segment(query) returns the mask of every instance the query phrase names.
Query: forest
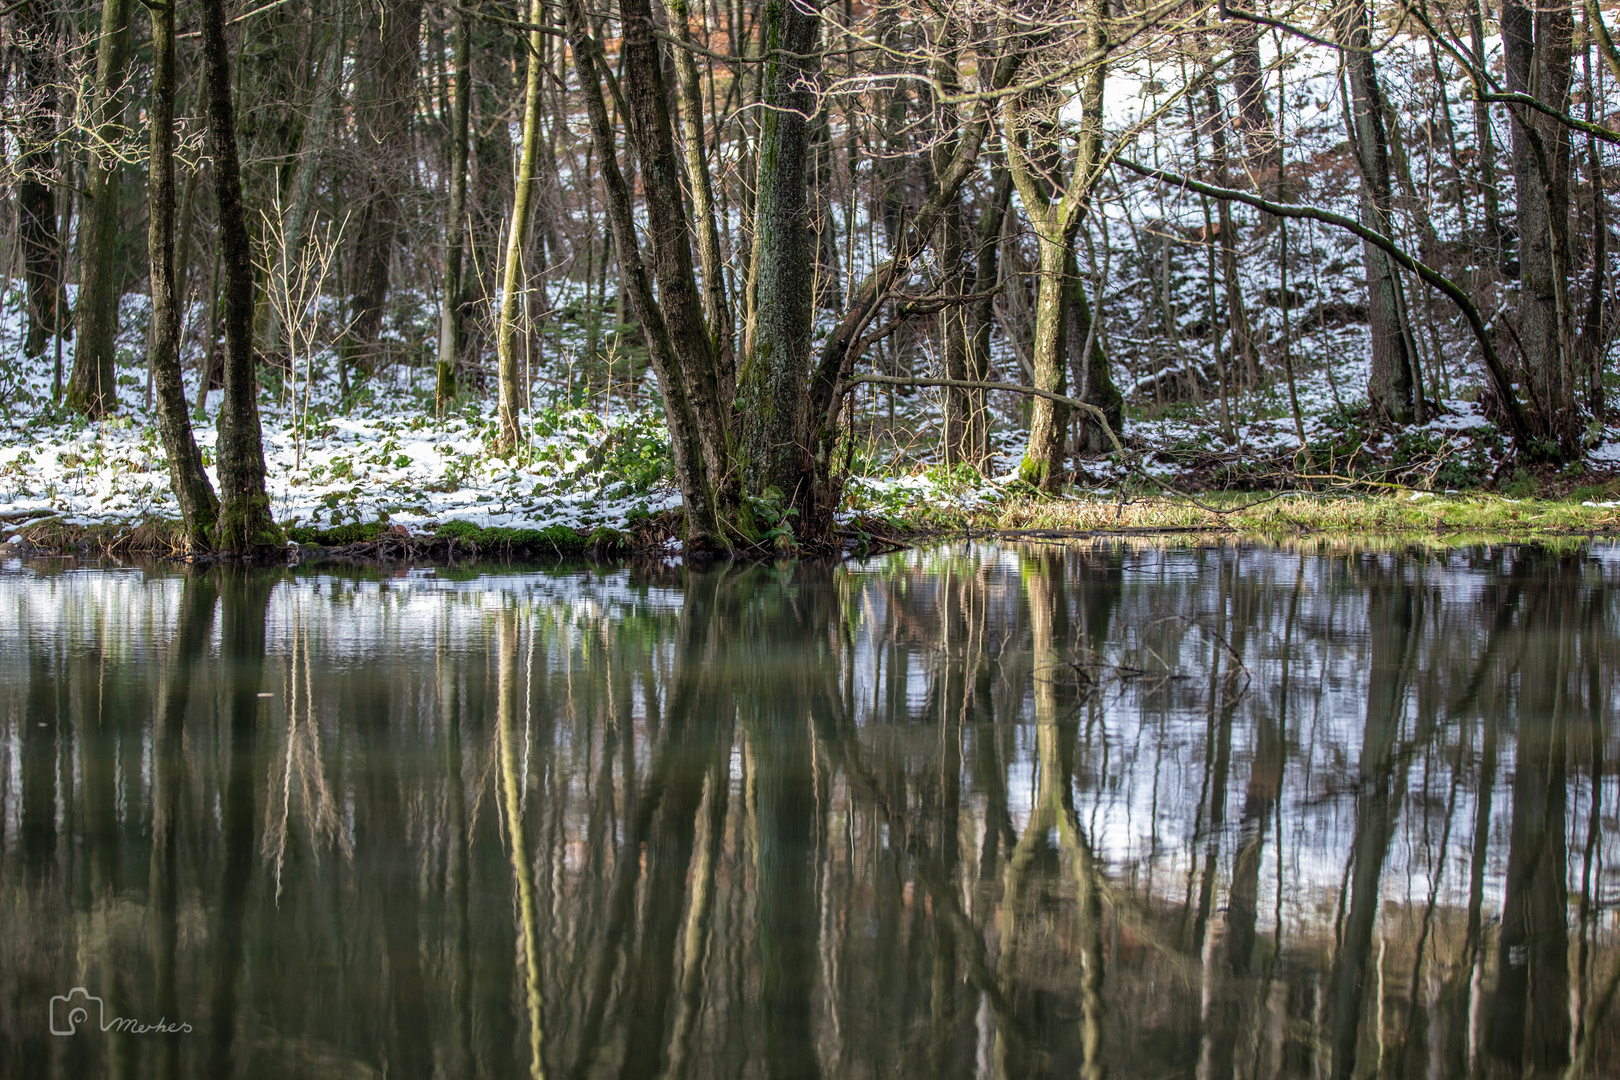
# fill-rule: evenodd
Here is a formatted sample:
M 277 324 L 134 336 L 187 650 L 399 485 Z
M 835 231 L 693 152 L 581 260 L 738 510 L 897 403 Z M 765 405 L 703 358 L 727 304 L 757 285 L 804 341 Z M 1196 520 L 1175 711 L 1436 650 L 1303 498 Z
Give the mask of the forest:
M 1148 494 L 1393 492 L 1400 500 L 1557 492 L 1591 521 L 1616 517 L 1620 433 L 1609 426 L 1615 328 L 1610 145 L 1620 143 L 1620 58 L 1600 2 L 1207 3 L 1142 0 L 796 0 L 451 2 L 16 0 L 0 9 L 0 173 L 8 192 L 0 243 L 0 507 L 8 536 L 101 525 L 160 537 L 169 550 L 234 554 L 385 536 L 544 537 L 555 546 L 662 534 L 688 553 L 823 550 L 876 521 L 1012 521 L 1016 508 L 1098 500 L 1111 509 Z

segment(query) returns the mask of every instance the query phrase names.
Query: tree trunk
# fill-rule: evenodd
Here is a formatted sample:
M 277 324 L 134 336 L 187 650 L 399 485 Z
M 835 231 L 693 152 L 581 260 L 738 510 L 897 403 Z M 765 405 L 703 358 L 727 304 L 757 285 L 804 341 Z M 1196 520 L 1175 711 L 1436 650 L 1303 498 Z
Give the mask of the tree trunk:
M 775 487 L 783 499 L 808 511 L 813 499 L 805 392 L 809 369 L 815 260 L 808 223 L 810 114 L 817 108 L 811 86 L 817 63 L 810 59 L 819 33 L 818 11 L 789 0 L 766 0 L 762 41 L 765 108 L 761 116 L 754 246 L 755 329 L 738 377 L 739 412 L 742 418 L 741 446 L 747 489 L 759 496 Z
M 24 356 L 42 356 L 48 336 L 58 333 L 62 287 L 55 189 L 53 183 L 58 105 L 56 84 L 58 48 L 47 17 L 38 0 L 26 0 L 13 14 L 20 44 L 23 91 L 28 102 L 17 161 L 18 174 L 17 191 L 20 242 L 28 299 Z
M 220 251 L 224 282 L 224 315 L 226 346 L 223 399 L 217 424 L 216 464 L 222 493 L 215 545 L 222 553 L 249 555 L 282 543 L 282 533 L 271 517 L 264 484 L 265 474 L 252 337 L 254 312 L 252 252 L 242 195 L 232 101 L 230 66 L 222 0 L 202 0 L 202 34 L 208 94 L 208 136 L 215 174 L 215 192 L 220 220 Z
M 1249 388 L 1256 388 L 1261 381 L 1257 352 L 1250 329 L 1237 268 L 1236 227 L 1228 200 L 1217 200 L 1217 227 L 1221 269 L 1227 309 L 1226 322 L 1230 340 L 1230 354 L 1242 360 L 1242 384 Z M 1230 187 L 1228 147 L 1224 111 L 1215 82 L 1210 78 L 1206 87 L 1212 171 L 1218 186 Z
M 732 513 L 738 489 L 727 434 L 728 413 L 720 398 L 721 375 L 714 341 L 704 318 L 703 301 L 694 272 L 690 242 L 691 233 L 680 185 L 681 164 L 675 152 L 670 102 L 654 33 L 649 0 L 623 0 L 620 11 L 626 25 L 623 53 L 626 100 L 637 156 L 641 163 L 652 271 L 659 290 L 657 299 L 673 360 L 679 367 L 686 390 L 708 488 L 722 521 Z
M 354 277 L 351 307 L 353 322 L 347 347 L 348 359 L 368 374 L 375 370 L 384 306 L 390 284 L 390 269 L 401 212 L 399 189 L 402 177 L 409 175 L 412 149 L 410 122 L 415 113 L 415 86 L 422 0 L 384 0 L 378 46 L 375 99 L 357 102 L 361 142 L 372 160 L 354 259 Z
M 1602 160 L 1596 138 L 1589 134 L 1587 140 L 1588 174 L 1591 191 L 1592 230 L 1590 247 L 1593 270 L 1583 323 L 1577 343 L 1577 358 L 1588 383 L 1587 398 L 1592 418 L 1600 423 L 1604 421 L 1606 409 L 1603 375 L 1604 346 L 1607 340 L 1606 327 L 1607 240 L 1608 230 L 1606 202 L 1603 189 Z M 1597 88 L 1592 77 L 1589 45 L 1582 58 L 1586 84 L 1585 105 L 1587 123 L 1593 122 L 1593 99 Z
M 1123 396 L 1112 380 L 1107 353 L 1093 319 L 1092 310 L 1085 292 L 1085 283 L 1080 276 L 1073 246 L 1068 253 L 1070 263 L 1067 275 L 1069 292 L 1068 311 L 1067 356 L 1080 381 L 1074 392 L 1074 397 L 1103 411 L 1110 429 L 1117 435 L 1122 429 Z M 1079 431 L 1076 449 L 1078 453 L 1097 455 L 1112 452 L 1115 448 L 1108 434 L 1091 414 L 1083 414 L 1079 419 Z
M 728 400 L 735 396 L 736 373 L 735 338 L 730 304 L 728 300 L 702 119 L 703 109 L 694 54 L 689 49 L 675 48 L 673 52 L 681 90 L 681 116 L 685 146 L 685 166 L 703 278 L 703 308 L 719 369 L 721 399 Z M 688 0 L 665 0 L 665 8 L 672 32 L 682 42 L 690 42 Z
M 1499 199 L 1496 172 L 1496 152 L 1488 102 L 1476 94 L 1474 105 L 1474 123 L 1477 148 L 1477 171 L 1479 192 L 1483 207 L 1484 243 L 1493 260 L 1490 272 L 1493 278 L 1499 271 L 1499 267 L 1493 263 L 1500 258 L 1501 237 Z M 1468 0 L 1468 21 L 1474 64 L 1481 69 L 1485 68 L 1484 0 Z
M 1031 359 L 1033 387 L 1054 394 L 1067 394 L 1065 371 L 1068 349 L 1070 283 L 1067 270 L 1076 264 L 1069 239 L 1058 230 L 1051 214 L 1036 228 L 1039 256 L 1036 314 Z M 1034 398 L 1028 443 L 1020 468 L 1021 478 L 1045 492 L 1056 492 L 1063 484 L 1062 471 L 1069 407 L 1047 398 Z
M 450 118 L 450 167 L 449 200 L 444 227 L 445 245 L 445 266 L 441 297 L 440 325 L 435 396 L 437 411 L 442 414 L 458 394 L 457 368 L 461 338 L 463 260 L 469 151 L 470 97 L 470 42 L 465 12 L 456 7 L 453 11 L 454 101 Z
M 1039 261 L 1035 328 L 1031 359 L 1033 387 L 1048 393 L 1064 394 L 1071 299 L 1070 269 L 1076 265 L 1073 250 L 1074 239 L 1088 206 L 1090 188 L 1098 176 L 1102 147 L 1103 96 L 1107 74 L 1107 9 L 1106 0 L 1092 0 L 1088 7 L 1086 53 L 1095 58 L 1080 90 L 1080 129 L 1072 176 L 1056 198 L 1047 190 L 1052 172 L 1046 163 L 1056 161 L 1056 132 L 1047 124 L 1031 125 L 1014 103 L 1009 103 L 1006 148 L 1014 181 L 1038 239 Z M 1037 397 L 1033 403 L 1029 439 L 1020 468 L 1021 478 L 1045 492 L 1056 492 L 1063 484 L 1061 473 L 1069 407 L 1051 398 Z
M 1362 217 L 1367 226 L 1385 235 L 1392 235 L 1391 214 L 1393 203 L 1387 132 L 1371 42 L 1366 0 L 1349 0 L 1342 17 L 1340 36 L 1346 43 L 1346 64 L 1350 93 L 1347 119 L 1361 175 Z M 1392 423 L 1405 424 L 1413 418 L 1416 357 L 1409 352 L 1410 336 L 1404 318 L 1395 266 L 1382 250 L 1364 242 L 1371 344 L 1368 396 L 1375 412 Z
M 192 551 L 207 551 L 217 519 L 218 504 L 192 433 L 184 395 L 180 358 L 181 307 L 175 273 L 174 113 L 176 93 L 175 60 L 175 8 L 171 1 L 151 7 L 153 60 L 149 178 L 150 221 L 148 238 L 152 316 L 149 363 L 156 386 L 158 425 L 169 466 L 171 484 L 185 521 L 188 543 Z
M 283 281 L 299 273 L 305 229 L 314 195 L 316 175 L 321 159 L 321 153 L 343 83 L 342 66 L 345 31 L 344 8 L 340 3 L 337 7 L 337 22 L 316 79 L 314 113 L 305 127 L 299 150 L 300 162 L 291 205 L 288 209 L 282 234 L 282 248 L 274 253 L 277 261 L 277 280 Z M 282 312 L 277 304 L 268 305 L 264 353 L 279 362 L 283 329 L 281 322 Z
M 1000 280 L 998 261 L 1002 234 L 1013 185 L 1012 175 L 1003 163 L 992 172 L 990 197 L 980 215 L 975 235 L 976 251 L 975 275 L 971 292 L 976 295 L 970 321 L 965 328 L 971 335 L 967 345 L 966 365 L 971 381 L 988 381 L 990 373 L 990 347 L 995 318 L 993 291 Z M 971 448 L 969 460 L 975 467 L 983 467 L 989 456 L 987 403 L 983 391 L 969 391 L 969 418 L 966 439 Z
M 539 95 L 543 61 L 540 49 L 544 31 L 532 28 L 527 37 L 529 50 L 519 164 L 515 182 L 511 217 L 509 222 L 496 335 L 498 362 L 498 407 L 501 448 L 511 452 L 521 441 L 521 412 L 526 402 L 526 387 L 521 383 L 517 351 L 521 297 L 527 286 L 524 259 L 532 207 L 539 146 Z M 538 28 L 546 13 L 539 0 L 532 0 L 528 20 Z
M 1520 277 L 1517 338 L 1522 350 L 1520 378 L 1526 388 L 1532 431 L 1544 441 L 1543 452 L 1566 458 L 1578 453 L 1585 419 L 1577 404 L 1568 293 L 1570 144 L 1566 127 L 1553 118 L 1521 106 L 1510 106 L 1517 201 Z M 1532 95 L 1560 113 L 1569 110 L 1573 21 L 1567 2 L 1535 11 L 1518 0 L 1504 0 L 1501 17 L 1507 91 Z
M 117 410 L 115 355 L 118 310 L 121 288 L 116 260 L 121 164 L 115 149 L 120 140 L 125 100 L 123 89 L 129 51 L 131 0 L 104 0 L 90 125 L 93 136 L 87 162 L 88 177 L 81 210 L 80 287 L 76 305 L 78 337 L 73 370 L 65 395 L 70 406 L 90 417 L 99 418 Z
M 570 49 L 583 93 L 595 153 L 599 160 L 619 277 L 645 335 L 650 359 L 664 397 L 666 424 L 670 434 L 673 464 L 685 511 L 685 542 L 690 551 L 703 551 L 728 547 L 711 487 L 685 372 L 675 356 L 669 333 L 641 257 L 636 223 L 624 174 L 620 171 L 616 140 L 602 95 L 601 51 L 597 42 L 589 35 L 586 14 L 580 0 L 569 0 L 565 8 Z

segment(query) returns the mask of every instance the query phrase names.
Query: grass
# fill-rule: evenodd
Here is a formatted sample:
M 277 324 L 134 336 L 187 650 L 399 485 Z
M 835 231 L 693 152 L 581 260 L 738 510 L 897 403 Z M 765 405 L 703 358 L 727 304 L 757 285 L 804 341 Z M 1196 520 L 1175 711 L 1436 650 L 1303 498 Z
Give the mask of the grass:
M 1025 491 L 974 508 L 930 503 L 927 499 L 870 509 L 858 518 L 857 530 L 881 521 L 890 541 L 924 542 L 929 538 L 961 532 L 1047 536 L 1125 536 L 1157 543 L 1191 544 L 1228 542 L 1245 537 L 1268 542 L 1376 550 L 1416 545 L 1445 547 L 1500 542 L 1564 543 L 1596 535 L 1620 535 L 1620 507 L 1582 504 L 1613 493 L 1613 485 L 1576 489 L 1564 498 L 1515 498 L 1500 494 L 1431 495 L 1424 493 L 1361 495 L 1294 493 L 1278 496 L 1218 493 L 1193 501 L 1175 496 L 1047 498 Z M 616 557 L 662 546 L 674 519 L 655 528 L 637 528 L 632 535 L 603 527 L 587 533 L 560 524 L 541 528 L 482 527 L 460 519 L 443 522 L 432 535 L 413 538 L 429 552 L 459 547 L 547 558 Z M 22 540 L 35 552 L 94 554 L 100 556 L 181 557 L 186 551 L 181 523 L 154 517 L 132 524 L 69 525 L 53 518 L 21 529 Z M 390 530 L 390 524 L 378 520 L 325 529 L 289 528 L 289 536 L 300 544 L 339 547 L 375 542 Z
M 1245 534 L 1267 537 L 1315 533 L 1362 537 L 1436 535 L 1454 539 L 1495 537 L 1508 539 L 1620 533 L 1620 507 L 1583 506 L 1580 499 L 1517 499 L 1495 494 L 1437 495 L 1329 495 L 1291 494 L 1275 497 L 1217 494 L 1199 499 L 1211 510 L 1181 498 L 1152 497 L 1121 500 L 1015 498 L 968 515 L 968 526 L 984 530 L 1039 530 L 1085 532 L 1195 532 L 1224 535 Z

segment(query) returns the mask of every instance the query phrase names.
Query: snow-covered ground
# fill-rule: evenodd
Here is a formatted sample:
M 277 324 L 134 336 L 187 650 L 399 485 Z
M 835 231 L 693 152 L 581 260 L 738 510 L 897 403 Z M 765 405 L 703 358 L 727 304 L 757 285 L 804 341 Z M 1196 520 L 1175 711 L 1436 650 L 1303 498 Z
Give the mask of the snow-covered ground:
M 1196 195 L 1113 169 L 1095 189 L 1080 257 L 1116 382 L 1127 396 L 1126 435 L 1148 473 L 1212 483 L 1255 483 L 1303 463 L 1283 370 L 1293 364 L 1304 431 L 1318 469 L 1340 465 L 1349 453 L 1395 467 L 1385 479 L 1439 491 L 1490 476 L 1504 444 L 1477 405 L 1483 383 L 1475 349 L 1452 305 L 1408 281 L 1408 302 L 1429 396 L 1443 407 L 1426 427 L 1367 438 L 1354 413 L 1365 407 L 1368 349 L 1361 242 L 1341 231 L 1299 220 L 1280 227 L 1235 204 L 1237 278 L 1258 354 L 1259 387 L 1220 392 L 1218 374 L 1233 363 L 1218 256 L 1203 239 L 1213 205 Z M 297 393 L 267 384 L 261 402 L 272 512 L 283 523 L 319 527 L 383 519 L 423 532 L 449 520 L 517 527 L 625 525 L 633 513 L 678 506 L 653 379 L 644 377 L 637 396 L 577 394 L 576 358 L 584 353 L 583 288 L 558 272 L 543 288 L 550 329 L 533 359 L 535 398 L 519 453 L 496 457 L 493 390 L 474 392 L 448 416 L 434 416 L 429 366 L 389 366 L 340 403 L 329 332 L 296 361 Z M 51 406 L 52 352 L 32 360 L 21 356 L 20 282 L 0 280 L 0 519 L 8 527 L 53 516 L 70 523 L 134 522 L 148 515 L 178 516 L 146 392 L 144 296 L 126 296 L 121 324 L 118 415 L 95 424 Z M 1451 160 L 1472 161 L 1476 151 L 1468 79 L 1446 55 L 1432 63 L 1421 39 L 1380 37 L 1379 70 L 1407 162 L 1396 214 L 1397 239 L 1419 251 L 1425 215 L 1458 274 L 1477 258 L 1478 211 L 1470 177 L 1450 174 Z M 990 393 L 994 458 L 982 474 L 941 468 L 941 390 L 859 389 L 847 512 L 981 507 L 1005 493 L 1023 450 L 1026 402 L 1010 394 Z M 1346 141 L 1335 51 L 1261 37 L 1267 101 L 1287 163 L 1289 198 L 1355 216 L 1359 181 Z M 1107 91 L 1108 128 L 1126 156 L 1163 168 L 1208 177 L 1208 101 L 1178 96 L 1189 75 L 1170 42 L 1144 41 L 1114 65 Z M 1012 277 L 998 299 L 991 377 L 1027 384 L 1028 278 Z M 887 373 L 943 374 L 937 322 L 923 319 L 863 360 Z M 845 292 L 882 257 L 862 201 L 849 237 L 841 208 L 832 214 Z M 405 354 L 435 337 L 432 302 L 400 292 L 385 335 Z M 1142 479 L 1115 461 L 1079 462 L 1084 485 L 1102 491 Z M 1620 470 L 1620 427 L 1589 431 L 1588 466 Z M 184 350 L 188 400 L 195 401 L 201 344 L 194 310 Z M 207 456 L 214 445 L 218 391 L 205 400 L 195 434 Z M 1246 187 L 1246 142 L 1231 123 L 1232 184 Z M 1512 312 L 1512 281 L 1487 283 L 1482 305 Z M 1599 69 L 1600 121 L 1620 110 L 1620 96 Z M 1500 174 L 1503 220 L 1512 217 L 1512 170 Z M 1230 119 L 1236 93 L 1221 71 L 1215 89 Z M 925 291 L 940 268 L 923 261 L 909 287 Z M 818 311 L 817 335 L 828 333 L 838 313 Z M 1510 141 L 1504 114 L 1496 115 L 1497 147 Z M 1609 282 L 1620 280 L 1620 244 L 1614 244 Z M 876 160 L 859 162 L 858 182 L 871 181 Z M 987 187 L 980 179 L 967 188 L 971 209 Z M 308 402 L 302 382 L 312 367 L 317 376 Z M 70 341 L 63 348 L 64 378 L 73 363 Z

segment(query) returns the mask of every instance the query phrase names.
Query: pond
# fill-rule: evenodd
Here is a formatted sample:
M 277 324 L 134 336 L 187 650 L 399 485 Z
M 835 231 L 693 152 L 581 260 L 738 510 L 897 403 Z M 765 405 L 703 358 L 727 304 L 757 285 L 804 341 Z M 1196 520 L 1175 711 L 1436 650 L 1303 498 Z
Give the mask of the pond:
M 961 544 L 837 565 L 254 572 L 7 565 L 0 581 L 0 1073 L 7 1076 L 440 1077 L 1446 1077 L 1561 1073 L 1573 1056 L 1599 1076 L 1620 1066 L 1620 1029 L 1611 1006 L 1620 965 L 1615 689 L 1620 667 L 1620 550 L 1600 546 L 1347 550 L 1090 541 Z

